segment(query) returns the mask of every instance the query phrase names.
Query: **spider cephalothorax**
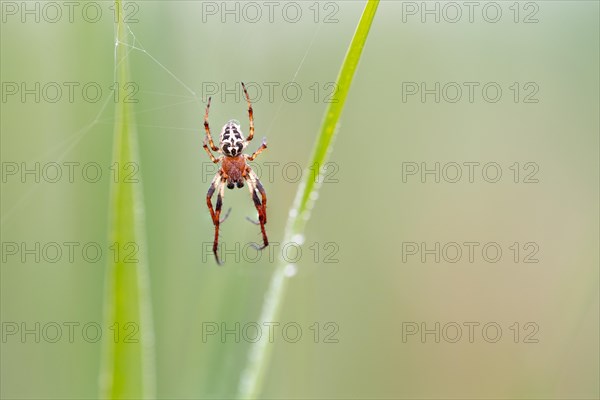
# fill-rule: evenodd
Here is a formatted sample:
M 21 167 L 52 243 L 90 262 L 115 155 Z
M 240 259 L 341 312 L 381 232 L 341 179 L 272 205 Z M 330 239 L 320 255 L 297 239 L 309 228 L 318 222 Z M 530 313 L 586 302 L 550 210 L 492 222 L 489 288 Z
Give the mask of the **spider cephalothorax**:
M 262 249 L 269 245 L 264 225 L 267 221 L 266 208 L 266 193 L 255 172 L 248 166 L 247 161 L 253 161 L 267 146 L 265 137 L 259 149 L 250 156 L 242 153 L 252 139 L 254 134 L 253 109 L 245 86 L 242 82 L 242 87 L 248 104 L 249 124 L 249 137 L 244 138 L 238 120 L 231 120 L 224 125 L 220 135 L 220 146 L 216 147 L 212 139 L 208 119 L 211 98 L 209 98 L 205 114 L 204 123 L 206 135 L 203 146 L 209 156 L 214 163 L 220 163 L 221 167 L 212 181 L 207 194 L 207 203 L 215 229 L 213 249 L 217 263 L 221 264 L 217 253 L 219 229 L 220 225 L 227 217 L 220 218 L 225 185 L 232 190 L 235 186 L 241 189 L 246 181 L 258 214 L 258 220 L 255 224 L 260 225 L 264 245 L 257 248 Z M 218 192 L 216 205 L 213 209 L 211 200 L 214 192 Z M 223 155 L 216 158 L 209 149 L 209 145 L 212 151 L 220 153 Z

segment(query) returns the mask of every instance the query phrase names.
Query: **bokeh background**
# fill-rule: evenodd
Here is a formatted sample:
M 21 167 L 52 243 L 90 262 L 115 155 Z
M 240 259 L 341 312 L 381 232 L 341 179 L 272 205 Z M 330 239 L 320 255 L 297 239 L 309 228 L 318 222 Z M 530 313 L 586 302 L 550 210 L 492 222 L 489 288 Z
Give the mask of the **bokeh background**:
M 278 323 L 296 322 L 304 332 L 296 344 L 276 335 L 262 396 L 271 398 L 599 398 L 598 154 L 599 148 L 599 5 L 591 1 L 556 1 L 479 3 L 470 22 L 467 7 L 458 2 L 463 16 L 454 24 L 455 10 L 430 1 L 427 7 L 439 7 L 440 21 L 422 11 L 423 3 L 381 2 L 347 102 L 331 158 L 336 181 L 324 183 L 306 230 L 306 239 Z M 141 156 L 138 175 L 142 177 L 156 347 L 156 385 L 159 398 L 233 398 L 251 344 L 232 335 L 203 337 L 203 323 L 247 324 L 258 320 L 265 290 L 277 262 L 265 254 L 255 263 L 239 252 L 260 238 L 258 228 L 244 219 L 256 214 L 246 190 L 226 192 L 225 206 L 234 208 L 223 228 L 222 241 L 230 250 L 224 267 L 217 267 L 206 244 L 212 241 L 213 229 L 204 197 L 213 173 L 202 147 L 204 103 L 216 86 L 210 118 L 214 135 L 233 117 L 247 130 L 247 110 L 236 82 L 252 82 L 257 139 L 268 137 L 269 148 L 257 160 L 269 198 L 269 237 L 279 243 L 297 186 L 293 168 L 283 175 L 284 164 L 306 165 L 326 107 L 327 84 L 334 81 L 362 10 L 364 2 L 296 2 L 285 16 L 280 2 L 269 22 L 268 7 L 258 2 L 263 17 L 254 22 L 255 11 L 235 2 L 150 1 L 129 4 L 130 61 Z M 37 2 L 41 18 L 12 12 L 3 1 L 1 46 L 2 114 L 2 156 L 1 395 L 8 399 L 55 398 L 96 398 L 102 346 L 82 339 L 81 326 L 102 321 L 105 269 L 111 255 L 107 241 L 113 133 L 114 26 L 110 2 L 97 2 L 103 14 L 95 24 L 82 18 L 83 4 L 75 9 L 71 23 L 64 5 L 61 20 L 51 23 L 54 11 Z M 6 243 L 99 243 L 104 251 L 99 263 L 86 262 L 78 252 L 53 263 L 6 254 Z M 97 183 L 84 181 L 78 168 L 72 183 L 64 176 L 58 183 L 7 174 L 12 165 L 32 167 L 37 161 L 42 167 L 53 162 L 99 163 L 103 175 Z M 478 168 L 471 183 L 465 166 L 459 182 L 404 174 L 408 164 L 441 168 L 453 162 L 498 163 L 503 174 L 497 183 L 486 182 Z M 435 244 L 479 242 L 472 263 L 465 252 L 456 263 L 405 253 L 410 241 L 433 249 Z M 58 82 L 65 91 L 57 102 L 8 95 L 6 83 Z M 464 90 L 458 102 L 406 94 L 406 82 L 434 86 L 456 81 Z M 15 324 L 33 328 L 55 322 L 64 328 L 58 342 L 7 334 Z M 432 329 L 453 322 L 462 327 L 462 337 L 454 344 L 452 328 L 436 343 L 434 335 L 406 335 L 407 322 Z M 97 82 L 104 92 L 97 103 L 84 100 L 80 88 L 88 82 Z M 497 263 L 482 258 L 482 245 L 496 241 L 504 253 Z M 491 81 L 503 88 L 498 102 L 486 101 L 480 89 Z M 497 343 L 485 341 L 480 328 L 494 322 L 503 329 Z M 281 89 L 293 80 L 303 90 L 296 102 Z M 325 343 L 327 322 L 335 325 L 337 343 Z M 80 82 L 71 103 L 64 82 Z M 79 323 L 72 344 L 63 323 Z M 465 323 L 479 323 L 471 344 Z M 464 82 L 478 82 L 472 102 Z M 320 323 L 318 344 L 310 327 Z M 523 262 L 534 248 L 536 263 Z M 503 12 L 497 23 L 492 20 L 497 6 Z M 523 182 L 535 168 L 535 182 Z M 301 11 L 299 20 L 291 23 L 297 6 Z M 521 248 L 515 263 L 513 243 Z M 272 175 L 264 166 L 276 162 Z M 515 344 L 515 322 L 520 334 Z

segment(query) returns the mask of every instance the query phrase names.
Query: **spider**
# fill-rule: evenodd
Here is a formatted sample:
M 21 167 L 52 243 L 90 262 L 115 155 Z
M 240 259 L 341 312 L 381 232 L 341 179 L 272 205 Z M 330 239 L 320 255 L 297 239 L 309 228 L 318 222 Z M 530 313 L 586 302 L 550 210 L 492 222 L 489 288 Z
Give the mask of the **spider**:
M 242 81 L 243 91 L 248 105 L 249 123 L 249 135 L 245 139 L 242 133 L 239 121 L 235 120 L 228 121 L 223 127 L 220 134 L 220 147 L 215 146 L 211 134 L 208 120 L 211 98 L 209 97 L 205 113 L 204 124 L 206 135 L 203 143 L 203 147 L 213 163 L 220 164 L 220 168 L 213 179 L 209 188 L 206 199 L 207 203 L 215 229 L 213 249 L 217 264 L 222 265 L 217 252 L 220 223 L 224 222 L 231 210 L 230 208 L 224 218 L 220 219 L 221 210 L 224 196 L 225 184 L 228 189 L 240 188 L 244 187 L 244 181 L 248 182 L 248 187 L 258 214 L 258 221 L 249 220 L 255 224 L 260 225 L 264 246 L 255 246 L 258 250 L 262 250 L 269 245 L 265 229 L 267 221 L 266 207 L 267 203 L 266 193 L 257 175 L 248 165 L 246 161 L 253 161 L 261 152 L 267 148 L 266 139 L 264 137 L 260 147 L 250 156 L 242 153 L 254 136 L 253 108 L 245 86 Z M 217 192 L 217 202 L 213 209 L 211 198 Z M 223 155 L 215 157 L 209 149 L 209 145 L 211 150 Z

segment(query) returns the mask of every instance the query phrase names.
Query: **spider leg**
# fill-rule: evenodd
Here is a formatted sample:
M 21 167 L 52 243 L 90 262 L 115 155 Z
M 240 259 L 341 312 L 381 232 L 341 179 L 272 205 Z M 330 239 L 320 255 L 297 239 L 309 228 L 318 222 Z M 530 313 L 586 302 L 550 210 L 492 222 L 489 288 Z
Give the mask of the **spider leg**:
M 263 218 L 263 224 L 266 225 L 267 223 L 267 214 L 266 210 L 267 202 L 266 192 L 263 187 L 258 177 L 255 177 L 256 183 L 256 187 L 259 192 L 261 195 L 262 202 Z M 256 176 L 254 172 L 252 170 L 252 174 Z M 265 239 L 266 239 L 266 235 L 265 234 Z M 267 242 L 266 240 L 264 241 Z
M 267 223 L 266 204 L 267 200 L 266 193 L 254 171 L 247 167 L 247 173 L 244 177 L 248 183 L 249 190 L 258 213 L 258 224 L 260 225 L 264 246 L 253 246 L 259 250 L 264 249 L 269 244 L 264 225 Z M 260 193 L 261 197 L 260 199 L 257 193 Z M 254 223 L 250 218 L 249 220 Z
M 266 137 L 264 137 L 261 145 L 251 156 L 247 156 L 247 160 L 252 161 L 264 150 L 267 148 Z
M 207 204 L 209 209 L 211 213 L 211 219 L 214 221 L 216 217 L 216 214 L 213 208 L 211 200 L 212 197 L 217 188 L 219 188 L 222 183 L 222 178 L 219 172 L 213 180 L 207 194 Z M 221 224 L 228 218 L 231 212 L 232 208 L 230 207 L 227 211 L 224 217 L 219 220 Z
M 255 187 L 252 192 L 253 200 L 257 208 L 257 199 L 260 204 L 264 218 L 264 219 L 261 223 L 260 218 L 261 211 L 259 211 L 259 221 L 255 220 L 247 216 L 246 219 L 250 222 L 256 225 L 265 225 L 267 222 L 266 204 L 267 200 L 266 196 L 266 192 L 257 177 L 255 177 L 255 184 L 254 182 Z M 262 203 L 258 197 L 257 193 L 260 193 L 262 199 Z M 251 172 L 255 175 L 253 171 Z
M 217 253 L 218 245 L 220 223 L 224 221 L 229 214 L 229 210 L 223 220 L 220 220 L 220 216 L 222 205 L 222 201 L 224 194 L 224 178 L 219 171 L 212 182 L 207 193 L 206 201 L 215 227 L 215 232 L 213 246 L 213 252 L 218 265 L 222 265 Z M 214 210 L 211 199 L 215 191 L 218 190 L 217 201 Z
M 206 136 L 203 143 L 203 147 L 209 156 L 212 162 L 216 164 L 217 163 L 221 161 L 222 157 L 215 157 L 208 148 Z
M 219 151 L 218 147 L 215 146 L 211 135 L 210 130 L 208 119 L 209 109 L 210 109 L 211 97 L 209 97 L 205 113 L 204 120 L 204 125 L 206 133 L 210 146 L 210 148 L 214 151 Z
M 246 139 L 246 143 L 247 143 L 253 139 L 254 133 L 254 132 L 253 109 L 251 103 L 248 93 L 245 86 L 243 82 L 242 81 L 242 86 L 245 97 L 248 105 L 249 123 L 249 134 L 247 138 Z
M 245 179 L 247 179 L 250 184 L 249 189 L 256 207 L 257 203 L 257 199 L 261 208 L 260 210 L 257 208 L 260 217 L 261 211 L 264 216 L 264 224 L 267 224 L 266 203 L 267 203 L 266 192 L 263 187 L 258 177 L 254 171 L 248 166 L 246 169 Z M 260 221 L 254 220 L 250 217 L 246 217 L 246 219 L 256 225 L 260 225 L 262 223 Z M 261 195 L 261 199 L 257 198 L 259 193 Z
M 218 172 L 213 179 L 207 193 L 206 201 L 210 212 L 212 221 L 214 222 L 216 218 L 216 215 L 211 200 L 213 195 L 216 190 L 220 188 L 222 181 L 221 182 L 222 177 L 220 172 Z

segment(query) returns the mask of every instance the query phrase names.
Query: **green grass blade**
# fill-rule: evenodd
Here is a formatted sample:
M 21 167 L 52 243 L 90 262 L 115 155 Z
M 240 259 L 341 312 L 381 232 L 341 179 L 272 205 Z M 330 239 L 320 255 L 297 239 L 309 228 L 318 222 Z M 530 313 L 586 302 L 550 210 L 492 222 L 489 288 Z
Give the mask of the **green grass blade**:
M 380 0 L 368 0 L 344 60 L 336 81 L 337 92 L 324 117 L 320 133 L 314 148 L 309 166 L 317 166 L 321 167 L 325 164 L 327 156 L 331 149 L 332 141 L 338 125 L 352 81 L 362 53 L 370 28 Z M 308 212 L 312 206 L 310 197 L 314 190 L 318 190 L 319 179 L 315 179 L 313 174 L 304 174 L 305 178 L 299 188 L 300 197 L 297 206 L 298 213 L 295 223 L 307 222 L 308 218 L 302 217 L 303 213 Z
M 116 104 L 115 115 L 113 160 L 119 171 L 117 178 L 111 183 L 110 224 L 110 261 L 107 269 L 104 313 L 103 348 L 100 382 L 100 397 L 111 399 L 133 398 L 138 399 L 153 398 L 155 394 L 154 336 L 152 324 L 144 222 L 144 206 L 141 181 L 138 173 L 135 177 L 136 182 L 124 179 L 131 163 L 138 165 L 137 133 L 130 104 L 120 99 Z M 121 17 L 115 26 L 116 38 L 115 61 L 115 83 L 121 87 L 130 80 L 127 47 L 119 43 L 126 43 L 127 29 Z M 115 9 L 120 16 L 124 16 L 121 1 L 115 0 Z
M 312 153 L 311 160 L 297 191 L 294 203 L 289 215 L 284 235 L 284 243 L 301 240 L 305 226 L 310 217 L 310 211 L 314 204 L 314 194 L 319 188 L 319 183 L 322 179 L 323 171 L 319 169 L 316 179 L 309 171 L 310 166 L 323 167 L 332 148 L 332 141 L 337 128 L 354 75 L 374 17 L 380 0 L 368 0 L 342 65 L 336 82 L 337 94 L 334 102 L 330 103 L 324 117 L 321 130 Z M 238 394 L 240 398 L 257 398 L 261 391 L 272 345 L 268 344 L 268 335 L 264 335 L 261 339 L 252 345 L 249 352 L 248 361 L 240 381 Z M 294 275 L 296 266 L 281 261 L 273 273 L 265 298 L 260 318 L 260 324 L 278 320 L 279 313 L 290 277 Z

